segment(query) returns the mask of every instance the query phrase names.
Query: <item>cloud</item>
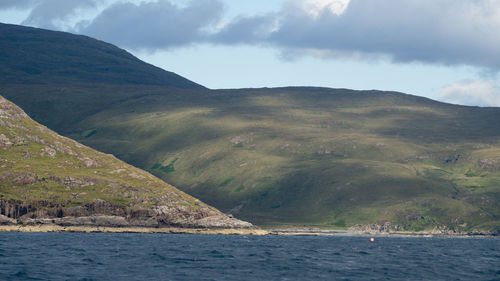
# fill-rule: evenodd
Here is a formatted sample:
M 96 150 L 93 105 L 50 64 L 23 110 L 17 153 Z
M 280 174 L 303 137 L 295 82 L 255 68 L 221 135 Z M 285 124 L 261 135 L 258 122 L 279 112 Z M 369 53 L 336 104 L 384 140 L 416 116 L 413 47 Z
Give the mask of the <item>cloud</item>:
M 39 1 L 37 0 L 4 0 L 0 1 L 0 9 L 24 9 L 29 7 L 35 3 Z
M 220 44 L 267 44 L 269 36 L 279 28 L 278 22 L 275 17 L 267 15 L 263 16 L 257 16 L 237 18 L 222 28 L 216 33 L 208 37 L 207 40 L 213 43 Z
M 340 15 L 345 11 L 350 1 L 351 0 L 309 0 L 305 1 L 301 1 L 295 4 L 302 5 L 302 9 L 308 13 L 308 14 L 314 18 L 317 18 L 325 11 L 329 12 L 333 14 Z
M 493 81 L 481 81 L 463 80 L 445 87 L 440 90 L 439 99 L 450 103 L 467 105 L 490 106 L 500 106 L 500 87 Z
M 96 1 L 103 1 L 111 4 L 95 17 L 75 23 L 70 31 L 81 33 L 114 43 L 125 48 L 154 50 L 185 46 L 197 43 L 263 45 L 280 49 L 283 58 L 294 59 L 305 55 L 328 59 L 372 60 L 385 59 L 400 63 L 416 62 L 439 65 L 467 65 L 479 67 L 497 73 L 500 68 L 500 0 L 379 0 L 375 1 L 357 0 L 287 0 L 280 10 L 252 16 L 240 16 L 232 19 L 224 18 L 224 6 L 220 0 L 186 0 L 182 6 L 174 5 L 175 0 L 2 0 L 0 7 L 32 4 L 34 8 L 25 24 L 56 29 L 73 18 L 78 11 L 94 8 Z
M 205 40 L 207 33 L 206 29 L 217 23 L 223 13 L 223 4 L 215 0 L 202 0 L 192 1 L 184 7 L 179 7 L 167 0 L 161 0 L 154 2 L 143 2 L 139 4 L 129 3 L 116 3 L 107 8 L 88 25 L 80 30 L 80 32 L 94 37 L 114 43 L 120 46 L 139 49 L 160 49 L 186 45 Z
M 295 1 L 291 2 L 279 13 L 262 16 L 257 20 L 249 18 L 238 20 L 225 26 L 220 34 L 232 34 L 235 42 L 254 42 L 273 45 L 286 51 L 291 50 L 293 54 L 321 54 L 322 58 L 355 57 L 362 59 L 366 57 L 372 58 L 376 56 L 390 59 L 396 63 L 419 62 L 444 65 L 470 65 L 500 70 L 500 7 L 500 2 L 492 0 L 436 0 L 432 1 L 408 0 L 388 0 L 366 1 L 361 0 L 339 1 L 335 7 L 334 1 L 309 1 L 305 4 Z M 275 29 L 264 37 L 259 30 L 271 30 L 271 22 Z M 229 43 L 228 37 L 224 35 L 222 43 Z M 250 20 L 255 24 L 249 25 Z
M 31 2 L 28 4 L 32 4 L 32 9 L 29 15 L 22 23 L 24 25 L 34 26 L 42 28 L 53 29 L 66 29 L 62 25 L 73 17 L 75 17 L 77 12 L 81 9 L 95 8 L 101 0 L 65 0 L 63 1 L 59 0 L 45 0 L 41 1 L 23 1 L 26 2 Z

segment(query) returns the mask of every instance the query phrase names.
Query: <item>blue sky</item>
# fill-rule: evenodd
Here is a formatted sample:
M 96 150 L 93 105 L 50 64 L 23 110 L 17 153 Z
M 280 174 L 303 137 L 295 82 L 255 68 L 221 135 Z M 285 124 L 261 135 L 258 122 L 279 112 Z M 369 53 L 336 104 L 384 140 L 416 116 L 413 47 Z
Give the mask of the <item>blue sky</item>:
M 194 0 L 3 0 L 0 4 L 0 18 L 5 22 L 84 34 L 118 45 L 144 60 L 211 88 L 238 88 L 287 86 L 292 85 L 343 88 L 393 90 L 458 104 L 488 106 L 500 106 L 500 35 L 500 0 L 438 0 L 430 1 L 408 0 Z

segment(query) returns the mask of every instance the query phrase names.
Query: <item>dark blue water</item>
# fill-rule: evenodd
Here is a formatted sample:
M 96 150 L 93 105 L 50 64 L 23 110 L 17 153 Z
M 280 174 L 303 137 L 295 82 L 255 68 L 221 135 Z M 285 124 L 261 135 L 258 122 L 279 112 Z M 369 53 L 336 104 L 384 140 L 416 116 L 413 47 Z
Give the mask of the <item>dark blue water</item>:
M 49 233 L 0 233 L 0 280 L 335 280 L 378 280 L 382 279 L 399 280 L 500 280 L 500 239 L 400 238 L 377 238 L 373 244 L 365 237 L 301 237 L 265 236 L 181 235 Z

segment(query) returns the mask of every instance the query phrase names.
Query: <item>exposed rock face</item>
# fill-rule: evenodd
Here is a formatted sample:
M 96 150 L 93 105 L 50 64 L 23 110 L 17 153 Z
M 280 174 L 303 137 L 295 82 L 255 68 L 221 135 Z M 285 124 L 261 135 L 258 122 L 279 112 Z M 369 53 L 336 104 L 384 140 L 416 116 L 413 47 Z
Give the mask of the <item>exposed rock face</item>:
M 37 176 L 32 174 L 19 173 L 17 177 L 13 179 L 13 182 L 20 185 L 34 184 L 35 183 L 38 181 Z
M 481 169 L 498 171 L 499 169 L 500 171 L 500 159 L 482 159 L 478 161 L 478 165 Z
M 41 156 L 46 156 L 51 158 L 55 158 L 57 154 L 56 150 L 50 147 L 46 147 L 42 149 L 40 153 Z
M 354 225 L 347 230 L 354 233 L 369 234 L 387 234 L 399 232 L 411 233 L 411 231 L 405 231 L 400 225 L 389 222 L 377 224 L 358 225 Z M 491 231 L 483 231 L 475 230 L 464 232 L 458 230 L 447 226 L 442 225 L 440 226 L 435 226 L 431 231 L 415 232 L 426 235 L 499 235 L 495 232 Z
M 2 148 L 6 149 L 10 148 L 13 144 L 10 140 L 10 139 L 5 136 L 4 134 L 0 134 L 0 148 Z
M 16 146 L 20 146 L 27 145 L 27 143 L 26 139 L 20 136 L 17 136 L 16 134 L 14 141 L 14 145 Z
M 0 215 L 0 225 L 7 225 L 16 224 L 17 222 L 16 220 L 6 217 L 8 216 Z
M 157 227 L 168 226 L 198 228 L 254 228 L 253 224 L 232 218 L 208 207 L 203 207 L 194 211 L 188 208 L 163 206 L 158 206 L 151 209 L 139 209 L 133 210 L 114 205 L 102 199 L 97 199 L 92 202 L 84 206 L 78 206 L 66 207 L 48 202 L 42 201 L 32 205 L 26 205 L 21 202 L 0 200 L 0 224 L 55 224 L 65 226 L 97 226 L 120 227 Z
M 214 215 L 212 216 L 208 216 L 197 221 L 196 221 L 194 225 L 198 225 L 203 227 L 210 228 L 214 227 L 217 228 L 225 228 L 226 225 L 230 225 L 235 228 L 250 228 L 254 227 L 250 223 L 225 216 L 218 215 Z
M 64 154 L 76 156 L 74 155 L 77 155 L 70 147 L 66 146 L 59 142 L 55 142 L 53 146 L 53 149 Z
M 234 145 L 237 145 L 245 143 L 245 141 L 241 136 L 238 136 L 231 138 L 230 142 Z
M 400 226 L 396 225 L 394 225 L 390 222 L 384 222 L 386 223 L 378 224 L 356 225 L 353 226 L 349 228 L 349 231 L 354 232 L 358 232 L 375 234 L 382 233 L 388 233 L 396 231 L 401 231 L 401 230 Z
M 29 118 L 27 114 L 24 111 L 14 104 L 2 97 L 0 97 L 0 118 L 4 119 L 17 120 L 25 118 Z
M 84 163 L 87 168 L 98 168 L 102 166 L 95 160 L 87 157 L 83 158 L 77 158 Z
M 100 153 L 67 138 L 63 137 L 31 120 L 22 110 L 0 96 L 0 224 L 54 224 L 64 226 L 153 227 L 169 226 L 195 228 L 254 228 L 251 224 L 230 217 L 169 185 L 150 174 L 122 162 L 111 155 Z
M 67 176 L 63 178 L 55 177 L 57 176 L 53 176 L 48 179 L 62 184 L 68 188 L 77 187 L 84 187 L 94 185 L 100 182 L 103 183 L 108 183 L 105 181 L 101 181 L 97 179 L 87 178 L 76 178 L 71 176 Z

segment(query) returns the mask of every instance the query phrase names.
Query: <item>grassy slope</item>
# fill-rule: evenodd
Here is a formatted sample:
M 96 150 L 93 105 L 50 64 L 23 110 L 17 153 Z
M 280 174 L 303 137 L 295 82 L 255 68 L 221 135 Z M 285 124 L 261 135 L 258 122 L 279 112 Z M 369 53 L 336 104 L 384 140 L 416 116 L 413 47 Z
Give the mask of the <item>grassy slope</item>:
M 318 225 L 325 227 L 342 227 L 360 223 L 392 221 L 404 228 L 417 230 L 443 224 L 457 229 L 484 228 L 497 228 L 500 211 L 500 161 L 499 128 L 500 110 L 453 106 L 402 94 L 372 91 L 368 92 L 310 88 L 269 89 L 183 92 L 157 90 L 158 94 L 124 101 L 87 119 L 80 124 L 81 131 L 72 135 L 89 145 L 115 154 L 129 162 L 144 168 L 225 211 L 230 211 L 245 219 L 262 224 Z
M 397 93 L 306 88 L 252 89 L 214 91 L 199 89 L 181 89 L 151 82 L 143 77 L 136 81 L 127 80 L 129 71 L 117 72 L 110 76 L 88 76 L 84 73 L 67 72 L 66 65 L 60 62 L 69 49 L 59 48 L 44 60 L 15 60 L 20 52 L 12 52 L 12 39 L 1 37 L 0 48 L 8 51 L 9 59 L 0 59 L 3 69 L 17 67 L 7 71 L 0 85 L 0 92 L 23 107 L 31 116 L 49 127 L 146 169 L 223 210 L 261 224 L 318 225 L 324 227 L 342 227 L 360 223 L 392 221 L 408 229 L 431 228 L 436 225 L 444 225 L 454 228 L 499 228 L 500 204 L 500 144 L 499 109 L 454 106 Z M 22 30 L 21 38 L 42 37 L 61 36 L 76 40 L 75 36 L 32 29 Z M 76 44 L 70 56 L 88 63 L 97 62 Z M 51 42 L 24 46 L 23 53 L 32 55 Z M 46 76 L 21 70 L 34 64 L 48 72 Z M 103 43 L 79 36 L 91 43 Z M 56 79 L 63 72 L 63 81 Z
M 111 155 L 99 152 L 57 134 L 32 120 L 19 108 L 0 96 L 0 199 L 21 206 L 40 206 L 36 209 L 65 208 L 76 206 L 86 206 L 98 199 L 103 200 L 118 208 L 123 208 L 131 211 L 144 209 L 167 204 L 172 210 L 178 208 L 194 213 L 201 208 L 210 208 L 203 203 L 144 171 L 131 166 L 117 159 Z M 35 213 L 28 215 L 37 217 Z
M 313 225 L 330 228 L 347 227 L 353 224 L 392 221 L 404 228 L 416 230 L 442 225 L 458 229 L 498 229 L 500 168 L 499 122 L 500 114 L 498 109 L 453 106 L 402 94 L 372 91 L 365 92 L 310 88 L 293 88 L 213 91 L 207 90 L 184 90 L 152 86 L 106 86 L 96 89 L 91 86 L 74 85 L 66 88 L 76 99 L 69 98 L 57 87 L 2 85 L 9 96 L 31 104 L 31 113 L 41 120 L 46 116 L 54 128 L 86 144 L 114 154 L 132 164 L 148 170 L 185 191 L 224 211 L 230 211 L 240 217 L 262 225 Z M 29 91 L 43 93 L 30 101 Z M 87 97 L 99 96 L 103 99 L 93 99 Z

